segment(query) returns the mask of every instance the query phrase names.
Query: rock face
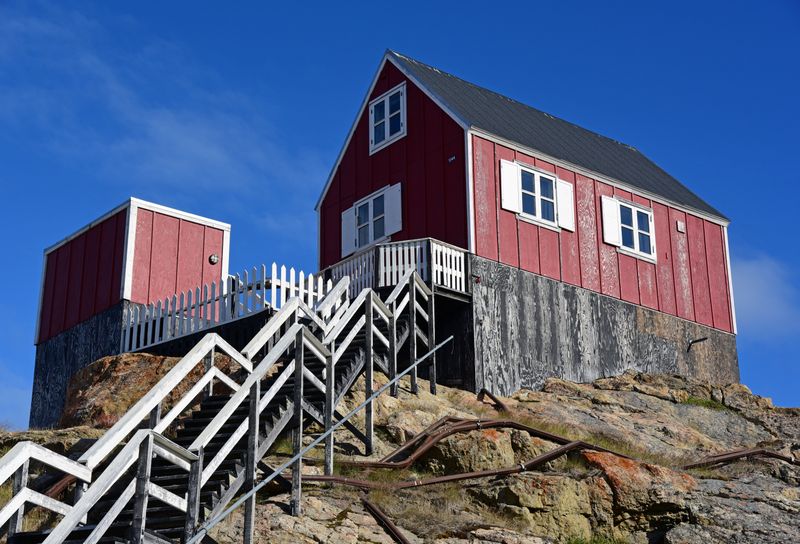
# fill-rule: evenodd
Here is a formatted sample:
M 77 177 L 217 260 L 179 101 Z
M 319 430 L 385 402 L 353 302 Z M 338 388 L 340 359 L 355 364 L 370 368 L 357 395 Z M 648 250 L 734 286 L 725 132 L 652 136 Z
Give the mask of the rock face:
M 412 466 L 399 470 L 354 468 L 336 464 L 350 478 L 380 482 L 367 496 L 393 520 L 411 542 L 464 543 L 576 543 L 687 544 L 800 542 L 800 466 L 775 460 L 752 459 L 723 466 L 684 471 L 681 466 L 709 455 L 742 448 L 764 447 L 796 460 L 800 457 L 800 409 L 778 408 L 741 385 L 714 385 L 686 377 L 629 373 L 584 384 L 548 379 L 541 391 L 523 390 L 504 400 L 510 411 L 501 413 L 469 392 L 440 386 L 437 397 L 427 393 L 427 384 L 421 380 L 419 396 L 412 395 L 406 382 L 398 399 L 384 394 L 375 403 L 375 458 L 383 457 L 442 417 L 508 419 L 572 440 L 583 440 L 621 455 L 595 450 L 575 451 L 531 470 L 503 477 L 482 478 L 395 490 L 394 482 L 424 480 L 441 475 L 514 467 L 559 446 L 555 443 L 519 430 L 484 428 L 443 438 Z M 288 516 L 287 493 L 259 495 L 256 542 L 387 542 L 392 540 L 361 504 L 362 491 L 340 485 L 304 483 L 303 517 Z M 113 423 L 178 361 L 174 358 L 132 355 L 104 358 L 82 371 L 74 380 L 62 423 L 106 427 Z M 34 439 L 64 452 L 78 437 L 98 435 L 99 430 L 85 428 L 21 437 L 20 433 L 0 434 L 0 451 L 19 439 Z M 363 461 L 363 445 L 344 429 L 336 433 L 336 460 Z M 211 533 L 220 543 L 241 541 L 242 514 L 239 510 Z M 345 398 L 342 414 L 363 401 L 363 381 Z M 265 464 L 275 467 L 286 459 L 285 453 L 270 452 Z M 320 466 L 310 462 L 304 465 L 305 474 L 319 474 Z M 218 361 L 228 372 L 231 361 Z M 354 423 L 363 428 L 362 415 Z M 386 381 L 376 376 L 376 386 Z
M 347 477 L 385 482 L 386 488 L 369 491 L 369 497 L 398 525 L 410 542 L 465 543 L 555 543 L 590 542 L 646 544 L 784 543 L 800 541 L 800 467 L 775 460 L 748 460 L 711 468 L 684 471 L 680 466 L 711 454 L 745 447 L 765 447 L 796 458 L 800 452 L 800 410 L 779 408 L 740 385 L 719 386 L 684 377 L 629 373 L 583 385 L 551 378 L 540 391 L 522 391 L 505 400 L 510 412 L 500 413 L 468 392 L 441 387 L 438 397 L 430 396 L 423 385 L 417 398 L 406 392 L 398 399 L 382 396 L 376 403 L 376 457 L 381 457 L 443 416 L 511 419 L 571 439 L 582 439 L 625 455 L 587 450 L 566 455 L 535 470 L 499 478 L 487 478 L 399 490 L 391 488 L 392 481 L 422 480 L 443 474 L 512 467 L 558 446 L 553 443 L 517 430 L 485 429 L 446 437 L 406 471 L 347 470 Z M 305 484 L 305 516 L 296 519 L 286 515 L 287 494 L 261 498 L 256 535 L 260 542 L 390 542 L 372 517 L 361 506 L 359 493 L 349 487 Z M 219 542 L 234 542 L 242 526 L 239 512 L 215 531 Z M 339 459 L 363 460 L 352 452 L 361 446 L 344 432 L 336 436 Z M 354 406 L 361 397 L 355 392 L 347 401 Z
M 179 358 L 137 353 L 127 353 L 102 358 L 75 373 L 69 381 L 66 404 L 59 423 L 59 427 L 68 427 L 86 425 L 98 428 L 110 428 L 134 404 L 145 394 L 180 360 Z M 186 385 L 177 387 L 166 400 L 162 410 L 166 410 L 190 388 L 204 372 L 203 364 L 199 364 L 184 381 Z M 230 358 L 222 354 L 216 354 L 216 365 L 226 372 L 232 369 Z

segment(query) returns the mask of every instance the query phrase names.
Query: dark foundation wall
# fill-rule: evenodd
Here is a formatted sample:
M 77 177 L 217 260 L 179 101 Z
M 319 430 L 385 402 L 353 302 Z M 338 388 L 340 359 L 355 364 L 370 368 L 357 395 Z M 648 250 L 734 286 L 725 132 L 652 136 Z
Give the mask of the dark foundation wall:
M 129 303 L 123 300 L 104 311 L 37 345 L 36 349 L 33 388 L 29 424 L 31 428 L 46 428 L 57 424 L 63 409 L 67 384 L 69 379 L 73 374 L 101 357 L 119 353 L 121 341 L 123 307 Z
M 508 395 L 522 388 L 540 388 L 548 377 L 556 377 L 582 382 L 619 374 L 629 369 L 651 373 L 669 373 L 687 375 L 717 383 L 739 382 L 739 375 L 735 336 L 724 332 L 492 261 L 471 256 L 471 272 L 476 277 L 472 285 L 475 363 L 475 390 L 484 387 L 495 393 Z M 689 341 L 705 337 L 709 339 L 695 345 L 687 352 Z

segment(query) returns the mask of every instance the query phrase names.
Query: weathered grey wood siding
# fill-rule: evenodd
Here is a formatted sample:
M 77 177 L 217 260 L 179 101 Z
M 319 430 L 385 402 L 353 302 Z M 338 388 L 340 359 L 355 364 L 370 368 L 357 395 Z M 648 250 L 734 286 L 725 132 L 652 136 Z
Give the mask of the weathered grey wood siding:
M 485 387 L 495 393 L 508 395 L 522 388 L 540 388 L 548 377 L 558 377 L 581 382 L 618 374 L 630 369 L 652 373 L 672 373 L 692 376 L 718 383 L 738 382 L 739 378 L 735 336 L 724 332 L 541 276 L 493 261 L 471 255 L 471 269 L 474 277 L 473 298 L 475 390 Z M 707 341 L 697 344 L 687 353 L 689 340 L 708 337 Z
M 130 303 L 123 300 L 106 310 L 37 345 L 36 349 L 33 387 L 29 422 L 30 428 L 46 428 L 54 426 L 59 420 L 64 407 L 66 390 L 69 379 L 74 373 L 102 357 L 119 353 L 121 341 L 123 308 Z

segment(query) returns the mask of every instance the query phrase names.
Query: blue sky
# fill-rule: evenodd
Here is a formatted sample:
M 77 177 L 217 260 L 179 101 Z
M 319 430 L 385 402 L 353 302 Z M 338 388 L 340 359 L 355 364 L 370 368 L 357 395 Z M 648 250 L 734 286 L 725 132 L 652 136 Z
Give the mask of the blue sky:
M 800 4 L 794 0 L 759 2 L 533 2 L 269 3 L 160 2 L 156 3 L 3 3 L 0 9 L 0 186 L 4 207 L 0 227 L 9 260 L 0 274 L 0 420 L 18 428 L 26 426 L 33 366 L 33 338 L 43 249 L 132 195 L 232 223 L 231 270 L 275 260 L 312 270 L 316 265 L 315 202 L 385 48 L 391 48 L 636 147 L 733 219 L 730 234 L 743 382 L 782 405 L 800 406 L 800 256 L 796 221 L 800 176 L 796 163 L 800 146 Z

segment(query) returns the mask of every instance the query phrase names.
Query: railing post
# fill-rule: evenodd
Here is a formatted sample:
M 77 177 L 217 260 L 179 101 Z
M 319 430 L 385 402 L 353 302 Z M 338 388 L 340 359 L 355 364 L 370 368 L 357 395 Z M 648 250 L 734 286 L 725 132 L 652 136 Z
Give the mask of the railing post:
M 396 301 L 391 302 L 391 308 L 389 338 L 390 345 L 389 350 L 389 379 L 393 381 L 397 374 L 397 330 Z M 390 395 L 394 397 L 398 397 L 398 386 L 396 382 L 390 386 Z
M 365 399 L 369 400 L 365 410 L 365 436 L 366 440 L 365 445 L 366 455 L 372 455 L 373 451 L 374 415 L 374 404 L 370 399 L 373 392 L 373 384 L 374 378 L 373 374 L 374 356 L 373 343 L 374 331 L 373 333 L 374 321 L 373 297 L 376 296 L 373 290 L 367 297 L 365 303 L 365 334 L 366 338 L 365 351 Z
M 187 507 L 184 531 L 184 543 L 194 536 L 196 527 L 199 522 L 200 510 L 201 480 L 203 467 L 204 449 L 201 447 L 196 453 L 197 457 L 196 461 L 192 462 L 188 478 L 187 499 Z
M 204 368 L 206 373 L 210 371 L 213 368 L 215 359 L 215 347 L 217 346 L 212 346 L 210 353 L 204 358 Z M 210 398 L 213 394 L 213 380 L 209 380 L 208 384 L 204 392 L 204 398 Z
M 435 286 L 431 284 L 431 292 L 429 296 L 427 312 L 428 312 L 428 343 L 427 347 L 429 350 L 436 345 L 435 336 Z M 430 369 L 429 373 L 430 389 L 431 394 L 437 395 L 437 370 L 436 355 L 434 352 L 430 357 Z
M 409 356 L 411 365 L 417 360 L 416 307 L 416 287 L 414 273 L 409 276 L 408 293 L 409 299 L 408 303 L 409 319 Z M 418 393 L 417 372 L 417 367 L 414 365 L 411 375 L 411 391 L 414 395 Z
M 153 429 L 159 424 L 161 417 L 161 402 L 155 407 L 153 408 L 149 416 L 148 428 Z
M 249 492 L 254 488 L 255 480 L 256 465 L 258 461 L 257 456 L 259 445 L 259 402 L 261 397 L 260 390 L 260 381 L 256 380 L 251 387 L 249 413 L 247 450 L 244 491 Z M 256 494 L 254 493 L 248 497 L 245 503 L 244 536 L 244 544 L 251 544 L 253 540 L 256 503 Z
M 294 409 L 293 454 L 298 455 L 302 448 L 302 441 L 303 409 L 302 405 L 303 393 L 303 375 L 304 345 L 303 330 L 297 332 L 295 343 L 294 395 Z M 298 517 L 302 512 L 301 504 L 302 466 L 302 458 L 299 458 L 294 464 L 292 470 L 292 485 L 291 514 Z
M 376 289 L 384 286 L 381 284 L 382 272 L 382 266 L 383 258 L 382 245 L 377 245 L 374 250 L 373 274 L 374 274 L 372 287 Z
M 13 485 L 13 493 L 12 497 L 15 496 L 23 490 L 28 484 L 29 476 L 30 460 L 27 460 L 16 470 Z M 8 537 L 23 530 L 23 519 L 25 511 L 25 505 L 23 504 L 15 514 L 10 518 L 8 528 Z
M 332 343 L 330 354 L 326 356 L 325 364 L 326 368 L 325 380 L 326 384 L 325 399 L 324 421 L 325 431 L 328 431 L 332 426 L 333 420 L 335 389 L 335 378 L 332 352 L 336 349 Z M 326 475 L 333 475 L 334 453 L 334 441 L 333 432 L 325 438 L 325 465 L 324 469 Z
M 148 484 L 150 479 L 153 451 L 153 437 L 149 433 L 140 444 L 137 475 L 132 524 L 131 529 L 131 539 L 133 544 L 139 544 L 143 543 L 146 524 L 146 514 L 148 503 Z

